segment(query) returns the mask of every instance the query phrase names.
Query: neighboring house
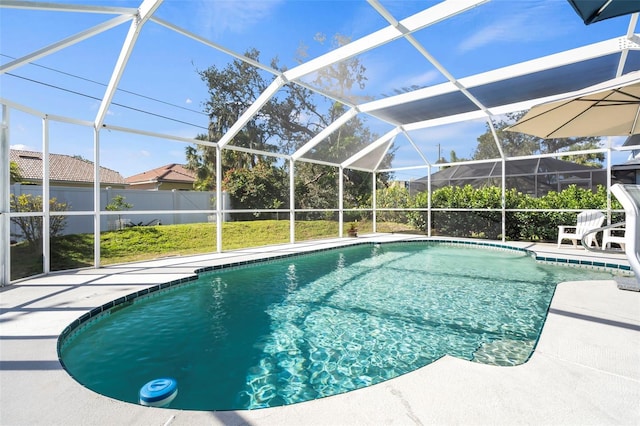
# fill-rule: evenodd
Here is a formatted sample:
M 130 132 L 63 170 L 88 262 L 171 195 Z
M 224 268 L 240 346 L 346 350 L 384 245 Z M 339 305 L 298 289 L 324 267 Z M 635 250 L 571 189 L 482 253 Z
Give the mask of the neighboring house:
M 84 187 L 92 187 L 94 180 L 94 163 L 88 160 L 68 155 L 49 153 L 49 182 L 51 186 Z M 41 185 L 43 181 L 43 152 L 18 150 L 10 149 L 10 161 L 15 162 L 18 166 L 21 179 L 20 184 L 34 184 Z M 100 166 L 100 179 L 102 187 L 124 188 L 127 184 L 119 172 Z
M 614 183 L 633 184 L 640 184 L 640 150 L 632 150 L 628 159 L 625 163 L 611 166 L 611 170 Z M 627 138 L 623 145 L 624 146 L 631 146 L 640 145 L 640 134 L 636 135 L 633 135 Z
M 126 182 L 129 189 L 154 190 L 193 190 L 193 186 L 196 180 L 196 174 L 188 169 L 183 165 L 179 164 L 169 164 L 126 178 Z

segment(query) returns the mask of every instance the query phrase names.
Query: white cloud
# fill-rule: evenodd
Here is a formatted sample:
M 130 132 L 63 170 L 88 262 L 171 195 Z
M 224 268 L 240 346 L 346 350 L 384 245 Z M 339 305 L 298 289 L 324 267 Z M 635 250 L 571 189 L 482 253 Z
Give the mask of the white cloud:
M 491 44 L 502 41 L 504 42 L 523 41 L 529 40 L 533 37 L 537 37 L 537 34 L 529 30 L 530 25 L 526 24 L 531 21 L 529 17 L 520 15 L 510 19 L 499 20 L 481 29 L 466 39 L 457 49 L 461 52 L 466 52 Z
M 140 156 L 147 157 L 151 157 L 152 154 L 149 151 L 145 150 L 140 150 L 139 152 Z
M 273 10 L 279 6 L 282 0 L 240 1 L 213 1 L 205 0 L 200 2 L 198 15 L 200 18 L 205 31 L 209 35 L 218 36 L 224 33 L 230 32 L 235 33 L 243 33 L 247 28 L 251 28 L 257 23 L 269 16 Z
M 186 104 L 191 104 L 194 102 L 189 98 L 188 97 L 185 101 Z
M 27 145 L 21 144 L 16 144 L 14 145 L 10 145 L 10 149 L 16 150 L 33 151 L 38 151 L 38 150 Z
M 396 94 L 396 91 L 403 92 L 405 88 L 410 88 L 413 86 L 426 87 L 443 78 L 441 74 L 436 70 L 432 68 L 425 72 L 421 72 L 418 74 L 406 74 L 407 71 L 412 72 L 412 67 L 401 67 L 385 58 L 379 56 L 367 55 L 365 58 L 365 65 L 367 69 L 366 75 L 368 79 L 367 83 L 366 92 L 375 96 L 388 96 Z
M 425 86 L 441 77 L 441 73 L 435 70 L 433 70 L 428 72 L 408 78 L 405 83 L 410 86 L 416 85 L 417 86 Z
M 493 20 L 465 39 L 458 47 L 458 51 L 464 53 L 488 45 L 502 42 L 507 43 L 542 41 L 551 39 L 570 31 L 566 22 L 563 22 L 561 16 L 557 15 L 559 22 L 549 22 L 554 15 L 548 11 L 559 6 L 559 2 L 553 1 L 547 2 L 537 3 L 526 2 L 522 4 L 515 2 L 510 3 L 500 2 L 500 5 L 507 5 L 517 7 L 513 10 L 504 10 L 500 16 L 495 16 Z M 526 9 L 526 13 L 522 12 Z

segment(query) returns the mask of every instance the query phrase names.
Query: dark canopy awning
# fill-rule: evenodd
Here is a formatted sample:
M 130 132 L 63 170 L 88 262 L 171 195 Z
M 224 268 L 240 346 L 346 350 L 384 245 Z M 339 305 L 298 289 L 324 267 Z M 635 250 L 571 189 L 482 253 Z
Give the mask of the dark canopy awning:
M 633 13 L 640 12 L 640 1 L 634 0 L 568 0 L 576 12 L 583 20 L 586 25 L 607 19 Z

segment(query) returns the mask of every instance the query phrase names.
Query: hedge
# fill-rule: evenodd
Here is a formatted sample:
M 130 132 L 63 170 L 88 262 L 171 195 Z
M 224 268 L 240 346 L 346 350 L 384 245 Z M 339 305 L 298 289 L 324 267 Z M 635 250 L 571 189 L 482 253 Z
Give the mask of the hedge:
M 501 188 L 493 186 L 476 189 L 469 185 L 463 187 L 451 186 L 438 189 L 432 192 L 432 209 L 494 209 L 498 211 L 432 211 L 432 234 L 460 237 L 473 237 L 493 239 L 501 239 Z M 579 210 L 594 209 L 606 211 L 607 205 L 607 192 L 605 187 L 599 185 L 595 192 L 572 185 L 560 192 L 552 191 L 542 197 L 536 198 L 513 189 L 507 190 L 505 199 L 506 209 L 530 209 L 539 210 L 554 209 L 558 210 L 565 209 Z M 577 212 L 513 212 L 506 211 L 506 240 L 551 241 L 556 239 L 559 225 L 575 224 Z M 424 192 L 412 197 L 399 196 L 397 187 L 393 192 L 393 196 L 389 196 L 381 189 L 376 197 L 384 202 L 377 205 L 382 208 L 387 207 L 385 201 L 393 200 L 393 207 L 428 208 L 428 194 Z M 423 232 L 427 232 L 427 212 L 408 211 L 406 216 L 410 225 Z M 612 223 L 624 221 L 624 213 L 613 213 Z M 612 198 L 612 210 L 622 210 L 621 206 L 617 200 Z M 400 206 L 399 200 L 406 200 L 406 206 Z

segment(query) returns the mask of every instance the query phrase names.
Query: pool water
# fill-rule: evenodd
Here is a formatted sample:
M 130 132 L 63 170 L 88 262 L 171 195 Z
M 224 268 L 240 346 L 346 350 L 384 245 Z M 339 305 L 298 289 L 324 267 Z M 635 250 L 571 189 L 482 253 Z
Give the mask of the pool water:
M 475 362 L 507 366 L 522 364 L 530 357 L 542 327 L 556 284 L 563 281 L 612 278 L 609 273 L 540 264 L 524 252 L 492 250 L 430 243 L 397 243 L 378 245 L 364 245 L 310 254 L 204 274 L 198 280 L 139 299 L 125 308 L 114 308 L 59 344 L 60 355 L 68 372 L 84 386 L 112 398 L 137 403 L 140 386 L 159 377 L 176 378 L 179 391 L 170 408 L 202 410 L 254 409 L 295 403 L 338 394 L 384 381 L 432 363 L 446 354 Z

